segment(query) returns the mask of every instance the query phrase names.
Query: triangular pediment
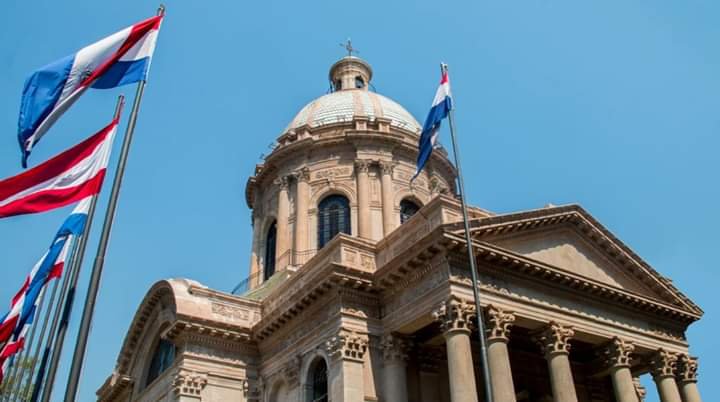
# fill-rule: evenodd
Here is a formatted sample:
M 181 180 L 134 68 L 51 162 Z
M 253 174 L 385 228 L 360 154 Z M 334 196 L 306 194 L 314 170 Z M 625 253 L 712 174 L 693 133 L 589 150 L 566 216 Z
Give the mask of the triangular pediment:
M 496 216 L 473 220 L 471 231 L 474 239 L 525 258 L 536 261 L 593 281 L 640 296 L 678 307 L 695 315 L 702 315 L 702 310 L 676 288 L 665 278 L 652 268 L 583 209 L 576 205 L 570 205 Z

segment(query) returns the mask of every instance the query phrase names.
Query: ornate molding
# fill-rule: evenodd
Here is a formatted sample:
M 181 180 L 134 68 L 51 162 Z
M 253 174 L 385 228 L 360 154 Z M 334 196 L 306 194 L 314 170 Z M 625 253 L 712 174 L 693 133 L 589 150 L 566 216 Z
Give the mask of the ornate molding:
M 570 348 L 571 346 L 569 342 L 574 335 L 574 331 L 571 327 L 563 326 L 555 322 L 550 322 L 547 327 L 534 334 L 533 339 L 540 347 L 546 358 L 556 354 L 569 354 Z
M 297 181 L 307 182 L 309 181 L 311 176 L 310 173 L 310 169 L 306 167 L 303 167 L 295 172 L 295 176 Z
M 635 348 L 633 344 L 625 341 L 617 337 L 616 337 L 602 350 L 602 354 L 605 360 L 606 365 L 610 368 L 615 368 L 630 367 L 631 363 L 631 355 Z
M 336 358 L 345 360 L 362 362 L 363 358 L 368 346 L 368 337 L 357 333 L 353 331 L 341 330 L 338 335 L 330 337 L 325 343 L 326 350 L 330 358 Z
M 673 377 L 676 367 L 678 358 L 676 354 L 660 348 L 650 359 L 651 373 L 654 378 Z
M 408 358 L 408 353 L 411 343 L 408 339 L 392 334 L 386 334 L 381 341 L 381 345 L 383 352 L 383 357 L 385 361 L 395 361 L 406 362 Z
M 487 331 L 487 341 L 497 341 L 508 342 L 509 338 L 510 328 L 513 324 L 515 320 L 515 315 L 492 305 L 487 307 L 487 319 L 488 323 L 486 331 Z
M 363 159 L 359 160 L 356 160 L 354 163 L 356 173 L 368 173 L 371 162 L 372 161 L 366 160 L 361 160 Z
M 463 331 L 470 332 L 474 327 L 473 318 L 475 315 L 475 307 L 471 304 L 453 296 L 439 306 L 432 314 L 434 319 L 440 323 L 442 332 L 447 333 L 453 331 Z
M 175 396 L 184 396 L 199 397 L 202 391 L 207 384 L 207 374 L 192 371 L 181 368 L 176 374 L 173 380 L 172 386 Z
M 276 179 L 275 179 L 273 183 L 278 186 L 279 186 L 280 191 L 286 191 L 288 190 L 289 182 L 289 177 L 287 176 L 283 176 Z
M 698 358 L 690 356 L 686 354 L 683 354 L 679 356 L 677 364 L 677 377 L 679 381 L 684 383 L 691 382 L 697 382 Z
M 395 167 L 395 163 L 391 161 L 386 161 L 380 160 L 379 163 L 380 170 L 383 175 L 388 175 L 392 176 Z

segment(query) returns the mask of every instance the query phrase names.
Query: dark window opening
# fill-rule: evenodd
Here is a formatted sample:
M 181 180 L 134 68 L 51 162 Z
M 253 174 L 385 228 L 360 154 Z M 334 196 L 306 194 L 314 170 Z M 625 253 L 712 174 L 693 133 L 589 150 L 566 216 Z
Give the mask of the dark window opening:
M 365 87 L 365 83 L 362 77 L 358 76 L 355 79 L 355 87 L 359 89 L 363 88 Z
M 312 389 L 311 402 L 327 402 L 328 400 L 327 366 L 324 360 L 320 359 L 315 365 L 312 372 Z
M 264 280 L 268 280 L 275 272 L 276 253 L 276 247 L 277 233 L 276 222 L 273 222 L 268 230 L 266 238 L 265 247 L 265 256 L 263 278 Z
M 340 195 L 331 195 L 321 201 L 318 208 L 318 249 L 322 248 L 328 242 L 339 233 L 351 234 L 350 210 L 348 198 Z
M 174 344 L 167 340 L 161 339 L 156 347 L 151 361 L 146 380 L 146 386 L 150 384 L 162 374 L 166 370 L 171 366 L 174 361 L 176 352 L 176 348 Z
M 405 223 L 408 220 L 421 208 L 417 204 L 409 200 L 402 200 L 400 204 L 400 214 L 401 224 Z

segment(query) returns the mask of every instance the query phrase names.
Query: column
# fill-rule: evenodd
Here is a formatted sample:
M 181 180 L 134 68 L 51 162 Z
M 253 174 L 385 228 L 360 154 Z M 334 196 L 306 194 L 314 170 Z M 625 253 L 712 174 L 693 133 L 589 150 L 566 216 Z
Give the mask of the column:
M 274 183 L 279 186 L 277 215 L 276 262 L 276 272 L 286 267 L 289 263 L 288 253 L 290 248 L 290 244 L 288 240 L 289 234 L 288 228 L 289 214 L 288 181 L 288 176 L 279 178 Z
M 435 320 L 439 322 L 446 342 L 449 380 L 450 384 L 450 401 L 455 402 L 478 402 L 478 397 L 475 379 L 470 340 L 472 325 L 472 318 L 475 314 L 473 306 L 456 298 L 451 298 L 440 306 L 433 314 Z
M 307 236 L 308 230 L 307 226 L 308 218 L 309 184 L 310 173 L 308 168 L 302 168 L 296 175 L 297 180 L 295 204 L 294 250 L 295 255 L 294 260 L 294 265 L 303 265 L 308 256 L 306 255 L 307 249 Z
M 382 341 L 384 368 L 384 396 L 386 400 L 397 402 L 407 402 L 408 398 L 406 365 L 407 359 L 408 341 L 396 335 L 389 334 L 384 337 Z
M 358 215 L 358 234 L 360 238 L 371 239 L 370 214 L 370 195 L 369 178 L 368 174 L 370 161 L 364 160 L 357 160 L 355 164 L 357 187 Z
M 697 380 L 698 358 L 684 354 L 679 357 L 678 363 L 677 378 L 681 396 L 683 402 L 702 402 L 700 396 L 697 386 Z
M 616 402 L 639 402 L 637 393 L 630 368 L 631 364 L 631 356 L 635 346 L 616 337 L 603 349 L 603 354 L 609 369 L 615 395 Z
M 566 327 L 552 321 L 545 329 L 535 335 L 534 339 L 541 348 L 544 355 L 548 363 L 549 370 L 554 402 L 578 402 L 569 357 L 570 346 L 569 341 L 574 334 L 574 332 L 570 327 Z
M 394 209 L 394 193 L 393 189 L 392 176 L 394 165 L 391 161 L 380 161 L 381 180 L 382 202 L 383 230 L 384 236 L 386 236 L 394 229 L 399 218 L 395 216 Z
M 342 329 L 337 335 L 330 338 L 325 345 L 330 361 L 328 369 L 328 392 L 330 401 L 345 402 L 365 402 L 363 367 L 364 358 L 368 345 L 368 336 Z
M 494 306 L 489 306 L 487 312 L 488 323 L 487 330 L 487 350 L 490 376 L 495 402 L 516 402 L 516 394 L 513 381 L 508 349 L 510 327 L 515 320 L 515 316 Z
M 255 205 L 252 215 L 252 223 L 253 231 L 252 244 L 250 268 L 250 278 L 248 284 L 249 288 L 254 288 L 259 285 L 263 275 L 260 272 L 260 266 L 258 262 L 258 254 L 262 228 L 261 229 L 262 221 L 260 215 L 258 212 L 258 205 Z
M 681 402 L 681 399 L 674 374 L 677 362 L 677 356 L 673 353 L 660 349 L 651 359 L 650 363 L 651 367 L 651 372 L 656 385 L 661 402 Z

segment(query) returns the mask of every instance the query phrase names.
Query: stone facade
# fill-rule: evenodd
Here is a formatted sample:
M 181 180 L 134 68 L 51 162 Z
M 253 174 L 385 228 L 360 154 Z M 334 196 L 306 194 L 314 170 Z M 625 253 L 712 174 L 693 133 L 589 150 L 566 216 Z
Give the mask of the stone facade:
M 99 402 L 136 401 L 218 401 L 448 402 L 485 401 L 478 355 L 477 319 L 459 203 L 455 198 L 455 171 L 442 150 L 435 151 L 426 171 L 411 184 L 419 125 L 400 105 L 367 90 L 373 70 L 357 57 L 346 57 L 331 67 L 330 78 L 336 91 L 307 105 L 279 138 L 276 147 L 247 183 L 246 197 L 254 216 L 250 291 L 240 295 L 227 294 L 186 279 L 161 280 L 148 292 L 130 326 L 113 372 L 98 391 Z M 470 224 L 480 281 L 482 318 L 486 321 L 489 372 L 496 402 L 641 402 L 645 395 L 636 377 L 651 372 L 663 402 L 701 402 L 697 386 L 698 359 L 690 355 L 685 333 L 689 325 L 702 317 L 702 310 L 580 207 L 571 205 L 498 215 L 471 207 Z M 320 249 L 318 245 L 318 203 L 333 193 L 346 197 L 350 205 L 351 234 L 339 234 Z M 148 376 L 161 338 L 175 345 L 174 361 L 157 376 Z M 265 281 L 267 232 L 272 225 L 276 226 L 274 274 Z M 408 199 L 422 208 L 401 225 L 400 203 Z M 326 399 L 316 396 L 326 388 Z

